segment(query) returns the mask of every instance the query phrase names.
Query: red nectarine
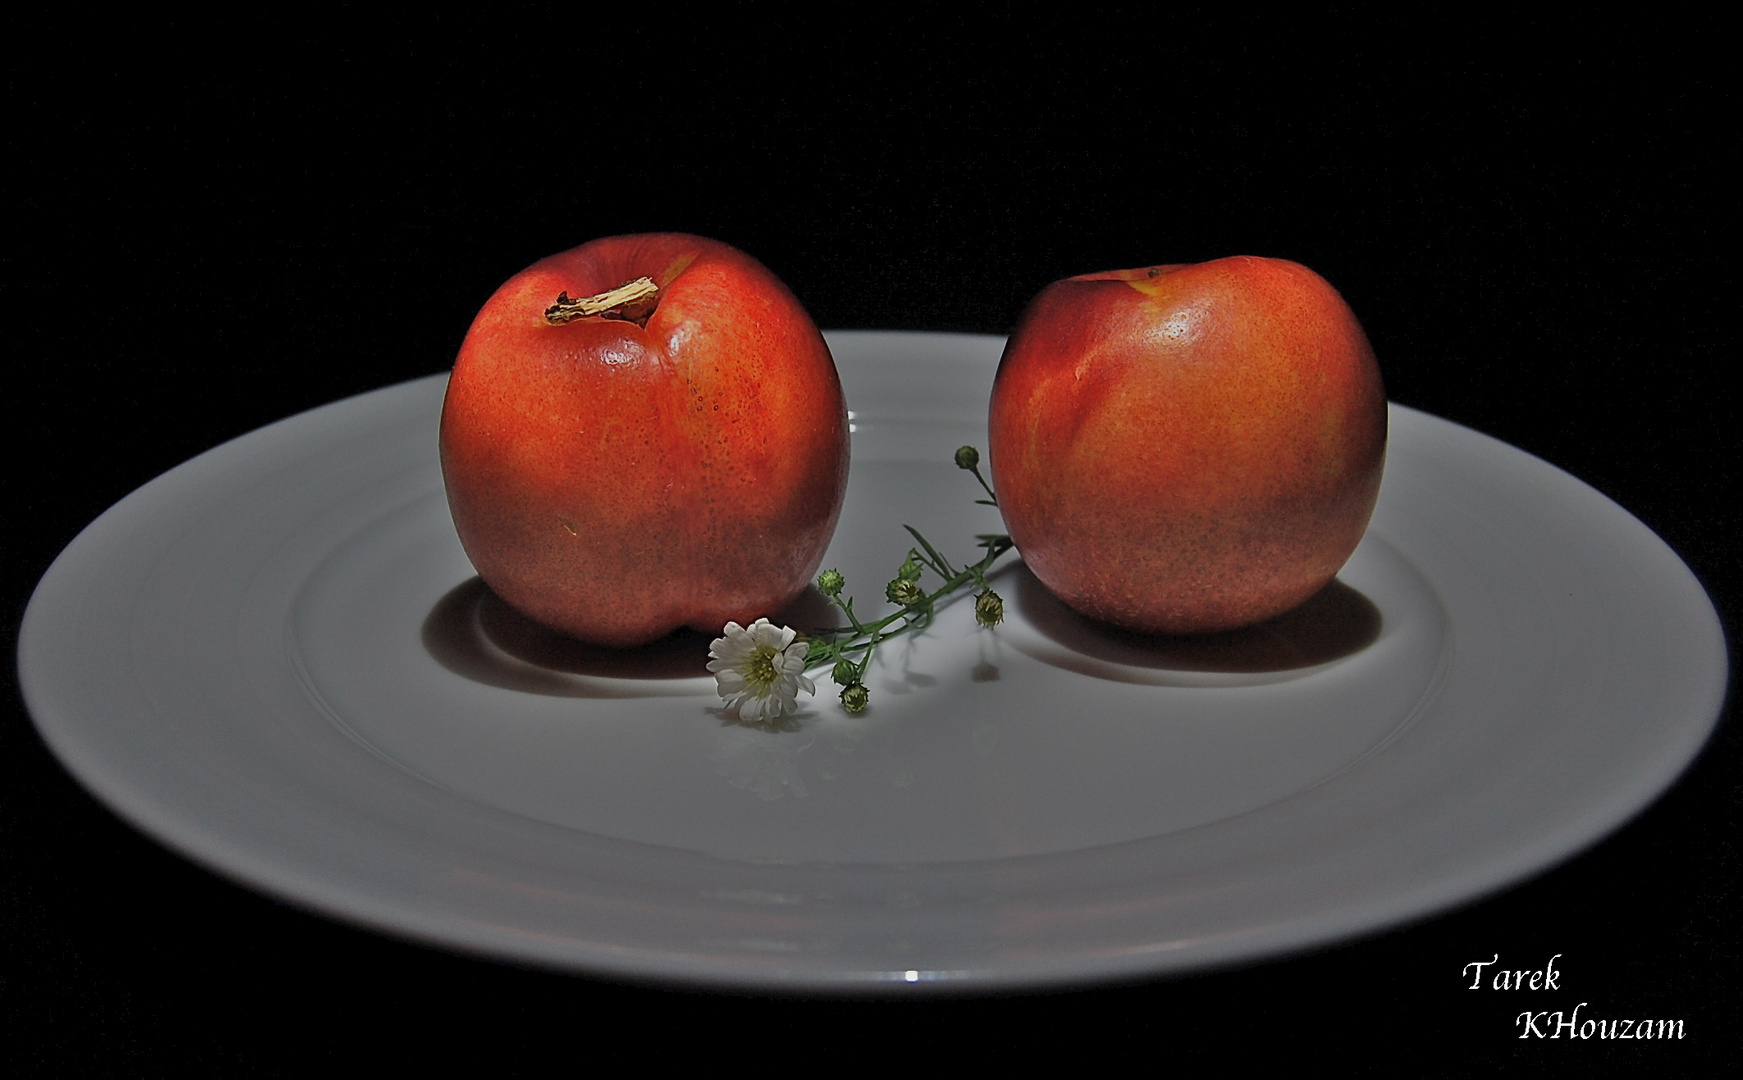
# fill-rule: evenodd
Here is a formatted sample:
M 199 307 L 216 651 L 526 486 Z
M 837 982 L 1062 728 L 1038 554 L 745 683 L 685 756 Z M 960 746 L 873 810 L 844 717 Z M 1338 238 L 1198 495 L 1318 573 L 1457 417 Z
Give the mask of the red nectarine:
M 835 527 L 845 491 L 849 448 L 845 404 L 833 360 L 820 333 L 792 293 L 760 263 L 726 244 L 680 233 L 605 238 L 538 262 L 504 284 L 480 310 L 460 350 L 443 408 L 439 446 L 446 488 L 460 542 L 486 584 L 528 617 L 590 643 L 621 647 L 647 643 L 683 626 L 709 631 L 773 614 L 800 594 L 816 571 Z
M 1380 486 L 1388 411 L 1375 356 L 1360 325 L 1338 293 L 1317 274 L 1293 262 L 1237 256 L 1196 265 L 1169 265 L 1085 275 L 1054 283 L 1033 299 L 1008 343 L 996 376 L 990 411 L 989 456 L 1001 511 L 1016 547 L 1033 573 L 1063 601 L 1083 614 L 1141 632 L 1181 634 L 1219 631 L 1257 622 L 1291 609 L 1329 583 L 1364 534 Z

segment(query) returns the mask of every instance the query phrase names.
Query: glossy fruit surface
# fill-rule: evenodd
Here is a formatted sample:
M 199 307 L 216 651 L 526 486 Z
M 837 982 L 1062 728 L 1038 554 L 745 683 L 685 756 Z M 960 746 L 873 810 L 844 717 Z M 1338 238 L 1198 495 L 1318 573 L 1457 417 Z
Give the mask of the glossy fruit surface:
M 1288 261 L 1239 256 L 1193 265 L 1169 265 L 1085 275 L 1056 282 L 1034 297 L 1008 343 L 995 380 L 990 412 L 989 459 L 1006 526 L 1029 568 L 1051 591 L 1082 614 L 1139 632 L 1178 634 L 1213 632 L 1255 623 L 1295 607 L 1330 582 L 1361 540 L 1378 494 L 1385 450 L 1387 406 L 1376 361 L 1365 334 L 1341 296 L 1312 270 Z
M 820 563 L 839 516 L 848 470 L 848 432 L 844 399 L 829 348 L 805 311 L 783 284 L 756 260 L 722 243 L 681 233 L 604 238 L 540 261 L 505 283 L 480 310 L 460 350 L 443 408 L 440 444 L 445 485 L 461 544 L 486 584 L 524 615 L 589 643 L 613 646 L 643 645 L 685 626 L 716 633 L 726 624 L 774 614 L 804 590 Z M 545 313 L 560 299 L 595 297 L 646 277 L 657 290 L 651 297 L 555 323 Z

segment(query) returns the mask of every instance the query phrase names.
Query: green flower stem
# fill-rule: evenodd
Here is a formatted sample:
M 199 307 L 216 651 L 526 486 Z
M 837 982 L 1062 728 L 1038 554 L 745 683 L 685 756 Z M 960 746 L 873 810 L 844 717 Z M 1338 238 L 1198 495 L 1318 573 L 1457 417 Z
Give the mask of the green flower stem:
M 988 496 L 988 500 L 976 500 L 977 504 L 996 506 L 998 505 L 995 493 L 978 469 L 978 461 L 974 464 L 967 466 L 968 469 L 986 492 Z
M 912 630 L 930 625 L 936 603 L 969 583 L 985 587 L 985 575 L 999 558 L 1014 547 L 1008 535 L 986 534 L 978 537 L 987 553 L 980 561 L 961 570 L 955 570 L 916 529 L 905 526 L 924 548 L 929 557 L 928 566 L 946 582 L 935 591 L 883 618 L 862 625 L 852 611 L 852 599 L 831 598 L 831 602 L 847 614 L 853 633 L 844 640 L 839 634 L 848 627 L 826 632 L 809 643 L 805 663 L 808 670 L 827 662 L 833 665 L 847 653 L 864 646 L 865 651 L 857 667 L 862 678 L 877 644 Z M 886 633 L 885 629 L 902 619 L 902 625 Z
M 852 715 L 867 708 L 869 694 L 863 680 L 880 642 L 931 624 L 938 602 L 970 583 L 978 588 L 974 620 L 984 628 L 996 627 L 1003 619 L 1003 600 L 987 585 L 986 575 L 998 558 L 1015 546 L 1008 535 L 983 533 L 975 538 L 985 553 L 980 561 L 959 571 L 915 527 L 903 525 L 921 547 L 909 550 L 894 578 L 885 585 L 885 596 L 900 605 L 898 611 L 865 624 L 853 612 L 853 598 L 842 599 L 845 578 L 834 568 L 819 576 L 817 584 L 830 604 L 844 611 L 850 626 L 823 630 L 808 641 L 804 663 L 806 670 L 829 664 L 833 680 L 842 687 L 841 704 Z M 958 467 L 972 472 L 990 498 L 975 502 L 997 507 L 996 495 L 978 470 L 979 452 L 972 446 L 962 446 L 953 455 Z M 918 583 L 928 568 L 944 581 L 941 587 L 929 594 L 921 592 Z M 858 651 L 857 661 L 847 654 Z
M 931 559 L 930 565 L 939 576 L 948 580 L 954 578 L 957 573 L 947 560 L 934 549 L 921 533 L 911 526 L 904 525 L 905 529 L 917 539 Z
M 860 623 L 852 609 L 853 601 L 851 597 L 844 602 L 832 598 L 832 603 L 842 608 L 846 614 L 856 634 L 862 634 L 866 632 L 865 627 Z

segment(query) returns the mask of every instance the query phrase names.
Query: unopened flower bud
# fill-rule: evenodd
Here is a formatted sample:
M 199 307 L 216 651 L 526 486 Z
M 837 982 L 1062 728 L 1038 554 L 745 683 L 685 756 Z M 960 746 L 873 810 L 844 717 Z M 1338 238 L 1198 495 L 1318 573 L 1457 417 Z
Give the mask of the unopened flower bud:
M 829 597 L 837 597 L 844 587 L 845 581 L 844 577 L 838 569 L 831 569 L 823 572 L 819 577 L 817 584 L 820 591 Z
M 832 670 L 831 677 L 836 684 L 843 686 L 850 686 L 858 680 L 859 676 L 858 666 L 846 658 L 842 658 L 837 661 Z
M 977 449 L 971 445 L 964 445 L 955 451 L 955 461 L 958 467 L 965 470 L 975 469 L 979 465 L 980 457 Z
M 909 555 L 898 569 L 898 577 L 904 580 L 916 582 L 922 577 L 923 567 L 917 560 L 912 550 Z
M 898 577 L 890 582 L 886 588 L 886 598 L 892 602 L 906 606 L 910 606 L 920 601 L 924 594 L 916 582 L 904 577 Z
M 869 701 L 869 692 L 863 684 L 855 683 L 842 690 L 840 698 L 843 707 L 849 714 L 858 714 L 864 711 Z
M 988 628 L 996 627 L 1004 619 L 1004 608 L 1002 599 L 996 592 L 989 590 L 976 596 L 975 615 L 978 624 Z

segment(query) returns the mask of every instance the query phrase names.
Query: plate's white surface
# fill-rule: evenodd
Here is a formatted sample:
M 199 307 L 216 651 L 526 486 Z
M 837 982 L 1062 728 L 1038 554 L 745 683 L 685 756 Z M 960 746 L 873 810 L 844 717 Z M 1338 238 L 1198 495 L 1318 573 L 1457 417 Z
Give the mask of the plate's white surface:
M 827 689 L 786 731 L 743 728 L 721 715 L 694 641 L 629 659 L 568 647 L 517 622 L 478 586 L 448 523 L 434 448 L 441 376 L 361 396 L 292 418 L 215 449 L 145 486 L 95 521 L 58 559 L 34 595 L 20 638 L 20 676 L 33 717 L 66 766 L 118 812 L 190 856 L 267 890 L 390 930 L 482 952 L 604 972 L 762 986 L 1007 985 L 1182 969 L 1287 950 L 1423 914 L 1519 878 L 1598 838 L 1663 791 L 1698 750 L 1716 718 L 1727 678 L 1721 630 L 1707 597 L 1673 552 L 1618 506 L 1554 467 L 1470 430 L 1394 405 L 1386 478 L 1370 533 L 1322 604 L 1294 620 L 1231 642 L 1160 648 L 1077 621 L 1014 565 L 998 578 L 1011 618 L 995 635 L 974 629 L 966 604 L 947 608 L 923 640 L 887 646 L 871 680 L 873 709 L 848 718 Z M 1001 523 L 950 457 L 960 443 L 985 444 L 985 405 L 1002 340 L 954 335 L 831 333 L 855 425 L 849 501 L 830 558 L 866 606 L 907 549 L 906 521 L 957 557 Z

